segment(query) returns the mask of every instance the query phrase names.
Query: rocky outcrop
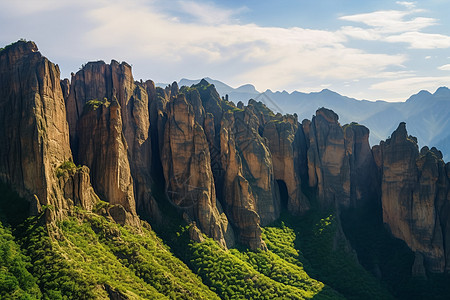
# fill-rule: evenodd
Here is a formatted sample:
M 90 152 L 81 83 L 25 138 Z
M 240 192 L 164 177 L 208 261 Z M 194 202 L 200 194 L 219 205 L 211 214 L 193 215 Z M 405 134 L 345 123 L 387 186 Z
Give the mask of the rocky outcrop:
M 446 246 L 446 230 L 444 231 L 441 224 L 447 227 L 448 219 L 448 176 L 445 171 L 445 166 L 442 160 L 442 154 L 434 148 L 430 150 L 426 146 L 419 152 L 416 138 L 408 136 L 405 123 L 401 123 L 392 134 L 392 138 L 380 143 L 377 161 L 382 171 L 382 194 L 383 222 L 387 225 L 394 236 L 405 241 L 410 248 L 417 253 L 414 269 L 420 271 L 422 260 L 426 270 L 433 272 L 443 272 L 448 264 L 445 252 Z
M 120 110 L 120 105 L 115 98 L 110 102 L 105 99 L 105 102 L 91 101 L 85 104 L 84 111 L 79 120 L 77 128 L 79 143 L 79 163 L 87 166 L 91 169 L 93 186 L 101 198 L 107 201 L 112 205 L 122 205 L 129 214 L 129 218 L 125 223 L 132 225 L 138 225 L 135 207 L 135 203 L 133 189 L 133 181 L 128 160 L 127 151 L 127 145 L 122 130 L 122 122 Z
M 74 167 L 67 169 L 62 169 L 60 168 L 57 172 L 58 181 L 60 189 L 63 191 L 64 198 L 68 201 L 70 205 L 75 205 L 80 206 L 90 211 L 94 209 L 99 199 L 97 195 L 91 185 L 90 178 L 90 172 L 87 166 L 80 167 Z
M 272 155 L 265 140 L 259 135 L 259 121 L 254 112 L 253 108 L 250 104 L 242 111 L 236 111 L 234 114 L 234 131 L 236 146 L 242 160 L 243 174 L 249 183 L 251 187 L 256 204 L 256 210 L 261 220 L 261 225 L 266 225 L 278 218 L 280 211 L 280 201 L 275 189 L 275 182 L 273 172 L 273 168 Z
M 179 94 L 168 103 L 167 112 L 167 120 L 165 124 L 164 139 L 161 155 L 161 159 L 168 196 L 174 205 L 186 212 L 191 219 L 195 220 L 199 228 L 205 233 L 216 240 L 225 247 L 227 246 L 226 236 L 229 229 L 226 215 L 220 215 L 217 205 L 213 175 L 211 169 L 211 164 L 208 143 L 202 127 L 196 122 L 194 109 L 186 100 L 184 94 Z
M 93 175 L 93 181 L 98 187 L 99 193 L 104 196 L 106 200 L 113 204 L 120 204 L 135 218 L 137 210 L 147 215 L 156 215 L 158 210 L 153 198 L 151 190 L 152 183 L 151 174 L 152 147 L 151 142 L 150 116 L 151 100 L 148 96 L 156 97 L 155 85 L 150 81 L 138 83 L 133 81 L 131 67 L 125 63 L 120 64 L 113 60 L 110 65 L 101 61 L 88 63 L 78 72 L 72 76 L 69 95 L 66 99 L 68 109 L 67 116 L 69 123 L 72 146 L 75 150 L 75 160 L 89 166 Z M 92 139 L 92 130 L 94 126 L 98 126 L 97 136 L 98 140 Z M 106 150 L 115 154 L 110 157 L 104 155 Z M 93 108 L 90 113 L 83 112 L 89 107 Z M 97 152 L 93 153 L 91 148 L 97 148 Z M 100 110 L 96 110 L 94 106 L 100 106 Z M 106 172 L 112 172 L 110 177 Z M 108 150 L 102 147 L 110 147 Z
M 257 125 L 251 128 L 243 123 L 257 120 L 250 109 L 245 115 L 243 110 L 236 108 L 233 103 L 221 100 L 214 87 L 203 79 L 199 84 L 192 86 L 189 90 L 189 100 L 193 105 L 198 104 L 197 90 L 205 113 L 203 114 L 201 109 L 195 112 L 196 119 L 203 122 L 203 127 L 208 143 L 211 160 L 211 165 L 217 196 L 235 232 L 238 242 L 252 249 L 265 249 L 266 247 L 261 237 L 261 215 L 269 219 L 274 220 L 274 199 L 266 197 L 267 189 L 258 189 L 258 182 L 269 182 L 273 188 L 273 172 L 269 169 L 259 172 L 265 168 L 259 163 L 271 166 L 271 159 L 266 159 L 261 162 L 256 161 L 259 154 L 270 157 L 267 146 L 262 144 L 264 140 L 258 135 Z M 254 151 L 258 149 L 263 150 L 258 153 Z M 250 166 L 245 158 L 249 158 Z M 272 188 L 268 192 L 272 196 Z M 183 87 L 181 91 L 187 93 Z M 261 200 L 259 206 L 257 198 Z M 264 199 L 270 200 L 264 203 Z
M 350 173 L 350 204 L 348 208 L 359 209 L 370 206 L 373 207 L 374 202 L 379 204 L 380 191 L 379 187 L 380 183 L 377 166 L 375 162 L 373 154 L 369 144 L 369 129 L 362 125 L 356 123 L 352 123 L 343 127 L 344 128 L 346 155 L 348 156 Z
M 229 111 L 224 113 L 224 118 L 222 119 L 220 135 L 220 159 L 220 163 L 224 168 L 222 194 L 225 212 L 236 229 L 238 237 L 240 243 L 247 245 L 252 249 L 265 249 L 266 247 L 261 236 L 262 231 L 260 227 L 260 217 L 257 212 L 257 204 L 250 185 L 248 181 L 244 176 L 242 161 L 236 146 L 235 135 L 235 118 L 233 113 Z
M 316 189 L 318 202 L 321 208 L 346 207 L 350 206 L 350 167 L 345 144 L 344 132 L 338 121 L 338 116 L 332 111 L 325 108 L 320 108 L 316 113 L 311 122 L 304 122 L 304 128 L 308 141 L 307 159 L 308 163 L 308 170 L 309 186 Z
M 36 45 L 32 42 L 20 41 L 0 51 L 0 138 L 2 142 L 0 146 L 0 180 L 12 186 L 19 194 L 32 202 L 32 213 L 37 213 L 41 205 L 51 205 L 55 206 L 55 212 L 60 213 L 72 203 L 65 198 L 65 194 L 58 186 L 57 170 L 62 164 L 71 162 L 72 156 L 69 141 L 69 130 L 66 118 L 66 109 L 59 79 L 60 75 L 59 68 L 39 53 Z M 86 203 L 89 208 L 93 200 L 84 195 L 77 194 L 78 199 L 83 199 L 80 203 Z M 83 177 L 82 173 L 76 173 L 71 180 L 78 181 L 77 176 Z M 82 179 L 78 182 L 79 186 L 89 188 Z
M 280 199 L 282 206 L 285 205 L 288 210 L 295 214 L 302 214 L 309 210 L 310 206 L 309 201 L 303 193 L 301 187 L 300 170 L 302 167 L 300 161 L 301 152 L 306 153 L 306 149 L 301 146 L 300 140 L 303 132 L 299 132 L 299 125 L 296 117 L 289 115 L 280 118 L 269 121 L 264 127 L 264 136 L 267 140 L 268 146 L 272 155 L 274 178 L 277 182 L 277 188 L 281 191 L 283 183 L 286 186 L 288 199 Z M 287 204 L 282 202 L 287 200 Z

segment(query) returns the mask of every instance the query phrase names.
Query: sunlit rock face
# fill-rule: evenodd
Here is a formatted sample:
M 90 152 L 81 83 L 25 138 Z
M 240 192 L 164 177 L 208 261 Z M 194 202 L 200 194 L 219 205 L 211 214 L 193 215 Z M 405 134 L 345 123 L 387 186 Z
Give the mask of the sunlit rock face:
M 222 218 L 216 205 L 216 195 L 207 140 L 203 129 L 195 119 L 195 111 L 187 101 L 184 95 L 180 94 L 171 99 L 167 108 L 167 120 L 165 124 L 164 141 L 161 158 L 168 195 L 175 206 L 179 207 L 186 211 L 191 218 L 196 221 L 200 229 L 209 236 L 212 237 L 226 247 L 225 235 L 228 225 L 226 217 Z
M 89 170 L 85 168 L 77 168 L 72 164 L 73 159 L 69 141 L 69 128 L 66 119 L 66 109 L 60 81 L 60 72 L 58 67 L 40 54 L 36 45 L 32 42 L 19 41 L 7 47 L 0 52 L 0 138 L 2 142 L 0 146 L 0 180 L 8 184 L 17 192 L 31 202 L 31 213 L 36 214 L 42 205 L 53 205 L 56 216 L 64 214 L 65 210 L 75 203 L 80 205 L 91 210 L 97 199 L 89 183 Z

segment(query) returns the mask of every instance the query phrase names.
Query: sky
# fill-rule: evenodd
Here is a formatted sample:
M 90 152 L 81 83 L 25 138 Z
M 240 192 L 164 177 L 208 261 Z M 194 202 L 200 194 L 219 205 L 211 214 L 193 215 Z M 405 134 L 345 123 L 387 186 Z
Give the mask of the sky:
M 280 0 L 276 1 L 254 0 L 234 1 L 168 0 L 84 0 L 72 1 L 50 0 L 0 0 L 0 48 L 21 38 L 35 41 L 43 55 L 59 65 L 62 77 L 70 78 L 71 72 L 76 72 L 88 61 L 105 60 L 125 61 L 132 65 L 134 78 L 159 82 L 174 82 L 182 78 L 195 79 L 210 77 L 235 87 L 250 83 L 258 90 L 316 92 L 326 88 L 353 98 L 372 100 L 402 101 L 421 90 L 433 92 L 440 86 L 450 86 L 450 0 L 403 1 L 371 0 L 366 1 L 344 0 Z

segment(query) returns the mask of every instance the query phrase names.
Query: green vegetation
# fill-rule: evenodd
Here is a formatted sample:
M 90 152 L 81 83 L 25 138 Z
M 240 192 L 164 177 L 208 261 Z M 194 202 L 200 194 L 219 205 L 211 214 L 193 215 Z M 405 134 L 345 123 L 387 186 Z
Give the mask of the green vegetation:
M 16 42 L 14 42 L 5 46 L 2 48 L 0 48 L 0 52 L 7 49 L 16 44 L 20 42 L 27 42 L 27 40 L 23 38 L 21 38 Z
M 351 122 L 350 124 L 346 124 L 342 126 L 345 133 L 345 130 L 348 128 L 359 126 L 363 126 L 356 122 Z
M 282 298 L 297 299 L 305 299 L 310 298 L 322 288 L 319 282 L 313 290 L 309 288 L 306 290 L 300 287 L 279 282 L 254 269 L 252 265 L 245 261 L 249 257 L 236 250 L 232 251 L 226 251 L 219 247 L 217 243 L 209 239 L 201 243 L 190 243 L 188 249 L 190 257 L 190 265 L 193 270 L 200 275 L 205 283 L 223 299 L 278 299 Z M 264 255 L 263 251 L 255 254 L 255 256 Z M 245 252 L 251 256 L 250 252 Z
M 77 168 L 77 167 L 73 162 L 69 160 L 70 161 L 64 161 L 61 165 L 57 167 L 56 171 L 56 175 L 58 178 L 62 176 L 66 171 L 70 171 L 78 169 Z
M 391 299 L 393 298 L 386 288 L 374 277 L 358 264 L 354 253 L 350 251 L 339 231 L 339 225 L 337 220 L 333 214 L 323 212 L 313 211 L 301 218 L 295 218 L 287 215 L 283 216 L 284 221 L 288 227 L 293 228 L 298 238 L 294 241 L 296 249 L 300 249 L 302 254 L 308 263 L 305 263 L 305 268 L 308 273 L 315 278 L 323 282 L 345 296 L 348 299 Z M 295 258 L 295 255 L 282 250 L 282 255 Z M 272 248 L 275 253 L 280 252 L 276 248 Z M 302 259 L 300 253 L 298 258 Z
M 276 223 L 264 228 L 262 235 L 269 251 L 252 251 L 242 248 L 225 250 L 208 237 L 201 243 L 190 242 L 188 226 L 180 227 L 182 222 L 176 213 L 167 214 L 167 226 L 159 229 L 170 248 L 160 239 L 145 221 L 140 228 L 123 227 L 105 217 L 74 207 L 65 218 L 47 225 L 43 222 L 50 207 L 43 207 L 43 212 L 39 216 L 26 218 L 29 204 L 12 191 L 6 184 L 0 184 L 0 299 L 105 299 L 112 295 L 137 299 L 348 299 L 420 299 L 443 299 L 442 295 L 450 294 L 450 280 L 448 276 L 428 274 L 429 280 L 411 278 L 410 273 L 414 255 L 403 243 L 390 237 L 384 230 L 377 216 L 370 212 L 344 213 L 342 226 L 354 249 L 359 253 L 358 260 L 366 269 L 362 268 L 340 233 L 340 225 L 333 212 L 321 212 L 316 208 L 302 217 L 293 217 L 284 212 Z M 171 210 L 160 191 L 154 187 L 154 195 L 164 210 Z M 379 269 L 384 279 L 383 283 L 367 271 Z M 95 211 L 103 211 L 109 204 L 105 202 L 98 202 Z M 66 162 L 60 167 L 65 170 L 75 168 L 72 162 Z M 348 216 L 360 216 L 355 219 Z
M 31 266 L 28 257 L 23 254 L 19 246 L 16 242 L 9 229 L 4 227 L 0 221 L 0 299 L 36 299 L 42 297 L 39 288 L 36 283 L 36 279 L 30 274 L 28 270 Z
M 220 102 L 221 106 L 224 111 L 230 111 L 234 113 L 235 112 L 242 112 L 243 110 L 235 106 L 233 102 L 232 102 L 221 100 Z
M 99 108 L 99 107 L 104 105 L 104 106 L 108 107 L 110 104 L 110 103 L 107 98 L 104 98 L 103 101 L 96 99 L 92 99 L 86 102 L 84 108 L 85 109 L 95 110 Z
M 3 221 L 16 223 L 13 230 L 7 229 L 0 222 L 0 299 L 107 299 L 109 294 L 121 295 L 134 299 L 218 299 L 215 293 L 208 289 L 194 273 L 181 261 L 174 256 L 166 245 L 157 236 L 145 222 L 140 229 L 120 226 L 104 217 L 74 207 L 67 218 L 45 226 L 46 206 L 40 215 L 26 219 L 8 218 L 14 212 L 27 209 L 26 201 L 15 201 L 22 200 L 3 183 L 0 188 L 4 192 L 0 198 L 0 216 Z M 98 209 L 106 204 L 100 203 Z

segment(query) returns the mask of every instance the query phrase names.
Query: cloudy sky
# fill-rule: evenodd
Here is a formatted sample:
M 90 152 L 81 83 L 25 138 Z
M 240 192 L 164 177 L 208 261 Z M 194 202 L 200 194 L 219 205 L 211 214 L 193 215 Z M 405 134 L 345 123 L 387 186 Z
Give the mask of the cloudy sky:
M 184 78 L 192 79 L 210 77 L 235 87 L 248 83 L 254 84 L 258 90 L 317 91 L 327 88 L 348 96 L 360 99 L 400 101 L 423 89 L 433 92 L 440 86 L 450 86 L 450 0 L 427 0 L 414 2 L 378 0 L 363 1 L 349 0 L 285 0 L 271 1 L 259 0 L 229 1 L 193 0 L 125 0 L 84 0 L 72 1 L 50 0 L 0 0 L 0 47 L 22 38 L 35 41 L 43 54 L 60 66 L 63 77 L 68 77 L 88 61 L 117 59 L 132 64 L 135 79 L 151 79 L 157 82 L 170 82 Z

